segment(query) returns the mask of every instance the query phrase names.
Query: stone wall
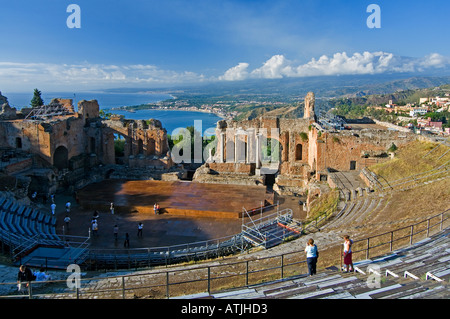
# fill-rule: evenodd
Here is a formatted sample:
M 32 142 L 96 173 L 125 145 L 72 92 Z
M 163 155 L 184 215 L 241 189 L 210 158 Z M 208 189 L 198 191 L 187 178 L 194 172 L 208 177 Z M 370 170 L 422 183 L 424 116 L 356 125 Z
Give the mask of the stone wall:
M 359 170 L 376 162 L 384 158 L 388 158 L 387 149 L 394 143 L 397 147 L 416 139 L 415 135 L 410 133 L 408 134 L 399 131 L 366 129 L 357 131 L 341 131 L 338 133 L 325 132 L 321 133 L 314 128 L 313 138 L 316 140 L 315 154 L 313 154 L 315 161 L 315 166 L 311 168 L 317 172 L 325 172 L 327 168 L 330 168 L 342 171 Z

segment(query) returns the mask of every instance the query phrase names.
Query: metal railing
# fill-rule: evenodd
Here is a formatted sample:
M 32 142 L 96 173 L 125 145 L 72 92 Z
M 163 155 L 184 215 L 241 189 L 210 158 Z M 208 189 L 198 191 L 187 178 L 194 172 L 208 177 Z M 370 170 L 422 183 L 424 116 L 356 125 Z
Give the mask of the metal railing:
M 30 282 L 28 289 L 24 294 L 15 294 L 0 296 L 0 298 L 65 298 L 78 299 L 91 297 L 113 299 L 140 298 L 169 298 L 174 296 L 205 293 L 206 294 L 233 288 L 245 287 L 279 279 L 300 277 L 305 275 L 307 271 L 306 258 L 304 251 L 296 251 L 281 254 L 233 262 L 216 263 L 202 266 L 188 265 L 171 269 L 161 270 L 103 278 L 87 278 L 81 279 L 78 288 L 67 288 L 67 280 L 40 282 Z M 389 245 L 391 252 L 395 242 L 399 242 L 403 239 L 408 239 L 402 246 L 411 245 L 418 234 L 422 233 L 428 237 L 433 229 L 440 228 L 435 233 L 444 230 L 450 209 L 420 222 L 389 232 L 355 241 L 354 246 L 364 242 L 368 244 L 366 249 L 354 249 L 354 255 L 364 251 L 366 259 L 371 255 L 369 251 L 381 253 L 377 248 L 382 245 Z M 375 239 L 387 235 L 392 239 L 382 244 L 378 243 L 371 245 Z M 60 287 L 61 293 L 44 292 L 49 286 Z M 394 239 L 395 234 L 400 233 L 406 229 L 411 232 Z M 16 283 L 0 283 L 0 289 L 7 285 L 16 285 Z M 422 224 L 427 224 L 424 229 L 414 232 Z M 335 254 L 336 246 L 328 254 Z M 431 224 L 433 219 L 439 219 L 437 223 Z M 338 262 L 342 255 L 338 259 L 332 258 Z
M 371 255 L 371 252 L 376 251 L 376 255 L 379 255 L 382 251 L 386 252 L 386 249 L 382 249 L 382 247 L 389 247 L 388 253 L 394 251 L 394 243 L 404 243 L 397 246 L 412 245 L 415 237 L 416 239 L 418 235 L 424 235 L 425 238 L 429 236 L 432 228 L 439 226 L 439 231 L 443 231 L 444 224 L 449 218 L 450 209 L 447 210 L 439 214 L 435 215 L 417 223 L 394 230 L 359 240 L 353 241 L 352 247 L 358 247 L 356 249 L 352 248 L 352 255 L 364 256 L 365 259 L 369 259 Z M 343 263 L 343 245 L 341 245 L 340 252 L 340 268 L 342 271 Z M 432 224 L 431 225 L 432 220 L 439 220 Z

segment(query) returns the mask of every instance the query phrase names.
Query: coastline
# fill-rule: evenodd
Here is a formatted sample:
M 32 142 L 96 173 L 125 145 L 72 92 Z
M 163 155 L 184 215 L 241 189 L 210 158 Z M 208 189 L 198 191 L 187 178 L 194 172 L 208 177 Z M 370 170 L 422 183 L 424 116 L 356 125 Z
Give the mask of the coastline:
M 131 107 L 113 107 L 115 108 L 106 109 L 109 111 L 113 113 L 113 111 L 126 111 L 132 113 L 139 111 L 151 110 L 158 111 L 178 111 L 197 112 L 202 113 L 213 114 L 217 116 L 223 120 L 229 120 L 233 118 L 231 117 L 227 117 L 227 116 L 222 114 L 222 113 L 206 110 L 202 110 L 197 108 L 187 107 L 174 108 L 168 107 L 162 107 L 164 108 L 158 107 L 157 108 L 153 107 L 136 109 L 134 109 Z

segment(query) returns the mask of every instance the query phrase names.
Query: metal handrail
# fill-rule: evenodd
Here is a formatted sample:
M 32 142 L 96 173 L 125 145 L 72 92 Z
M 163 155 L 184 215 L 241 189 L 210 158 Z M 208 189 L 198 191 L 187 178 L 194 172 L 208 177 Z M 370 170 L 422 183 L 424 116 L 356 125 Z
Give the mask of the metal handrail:
M 449 219 L 448 215 L 445 219 L 444 216 L 450 212 L 450 209 L 448 209 L 443 212 L 416 223 L 398 229 L 362 239 L 353 241 L 352 247 L 356 244 L 364 242 L 366 243 L 366 248 L 358 250 L 353 250 L 352 248 L 353 255 L 361 252 L 365 252 L 365 259 L 370 259 L 370 250 L 375 248 L 389 244 L 389 251 L 392 252 L 394 243 L 404 239 L 409 238 L 409 244 L 412 245 L 414 236 L 427 230 L 427 236 L 428 238 L 430 229 L 440 224 L 440 231 L 442 231 L 443 225 L 445 221 Z M 373 239 L 381 237 L 386 235 L 390 235 L 390 241 L 382 243 L 371 246 L 370 243 Z M 401 231 L 406 229 L 410 229 L 409 235 L 404 236 L 394 239 L 394 234 Z M 428 223 L 426 229 L 418 232 L 414 233 L 414 227 L 424 223 Z M 341 245 L 340 250 L 340 268 L 342 271 L 343 261 L 343 245 Z M 431 220 L 436 218 L 441 216 L 441 220 L 437 223 L 433 225 L 430 225 Z
M 288 276 L 292 278 L 303 276 L 300 272 L 298 265 L 306 266 L 306 259 L 303 251 L 295 251 L 290 252 L 266 257 L 256 257 L 252 259 L 221 264 L 217 264 L 198 266 L 193 266 L 189 268 L 157 270 L 146 274 L 131 274 L 109 277 L 105 280 L 112 280 L 119 283 L 116 287 L 100 289 L 97 287 L 89 289 L 89 287 L 76 289 L 71 293 L 64 293 L 68 297 L 79 298 L 84 295 L 95 294 L 100 294 L 106 291 L 110 296 L 114 293 L 118 294 L 121 298 L 125 299 L 127 292 L 134 295 L 134 291 L 140 289 L 148 289 L 148 290 L 160 288 L 165 289 L 165 298 L 171 298 L 171 287 L 178 285 L 205 282 L 206 288 L 200 288 L 200 284 L 194 286 L 201 291 L 209 294 L 213 291 L 212 284 L 215 280 L 227 279 L 234 280 L 233 278 L 244 276 L 245 282 L 239 286 L 233 280 L 232 288 L 250 286 L 250 279 L 251 275 L 271 270 L 279 270 L 279 274 L 280 278 L 285 278 L 287 268 L 296 266 L 297 274 Z M 448 213 L 450 209 L 428 218 L 421 222 L 395 230 L 396 231 L 417 225 L 427 221 L 427 237 L 429 234 L 429 230 L 437 225 L 441 225 L 440 230 L 442 231 L 444 222 L 449 218 L 443 215 Z M 49 294 L 33 294 L 31 287 L 36 285 L 65 283 L 66 281 L 60 280 L 41 283 L 31 282 L 28 295 L 20 295 L 0 296 L 0 298 L 22 298 L 26 297 L 31 298 L 42 296 L 49 297 Z M 199 272 L 194 279 L 183 279 L 176 281 L 180 276 L 174 276 L 187 271 L 192 272 L 196 271 Z M 145 286 L 143 276 L 159 276 L 164 279 L 164 283 L 157 283 L 153 280 L 148 280 L 152 283 Z M 224 267 L 228 269 L 239 269 L 240 265 L 245 267 L 244 271 L 229 274 L 225 274 L 220 269 Z M 104 280 L 106 278 L 99 277 L 97 278 L 80 278 L 81 283 L 85 282 L 88 287 L 88 282 Z M 126 287 L 127 278 L 131 283 L 136 276 L 140 277 L 138 286 Z M 441 216 L 440 222 L 431 226 L 429 220 Z M 273 264 L 263 262 L 266 260 L 279 260 L 279 266 L 273 266 Z M 369 239 L 394 232 L 393 231 L 374 236 L 368 237 Z M 14 285 L 17 283 L 0 283 L 0 286 L 5 285 Z M 258 283 L 265 281 L 268 278 L 260 278 Z M 256 266 L 253 270 L 251 266 L 254 261 Z M 368 239 L 366 238 L 354 242 L 361 242 Z M 219 269 L 215 275 L 212 270 Z M 286 262 L 289 257 L 294 260 Z M 302 257 L 296 257 L 293 255 L 299 255 Z M 274 280 L 271 274 L 271 280 Z

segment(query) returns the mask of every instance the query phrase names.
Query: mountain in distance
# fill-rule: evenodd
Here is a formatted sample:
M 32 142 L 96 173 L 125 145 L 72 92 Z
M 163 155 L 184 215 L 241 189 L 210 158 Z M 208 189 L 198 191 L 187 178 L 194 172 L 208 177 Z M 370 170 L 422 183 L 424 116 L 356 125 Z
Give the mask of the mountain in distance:
M 345 98 L 366 101 L 369 96 L 377 95 L 390 94 L 406 91 L 437 87 L 446 84 L 450 84 L 450 75 L 444 74 L 440 76 L 419 76 L 415 74 L 403 74 L 350 75 L 334 76 L 323 76 L 296 78 L 266 79 L 253 79 L 229 82 L 222 81 L 154 89 L 144 88 L 120 88 L 105 90 L 107 92 L 125 92 L 129 93 L 144 92 L 172 94 L 178 100 L 187 101 L 190 106 L 198 106 L 219 103 L 230 104 L 228 111 L 235 111 L 240 113 L 237 119 L 250 119 L 263 115 L 270 115 L 284 117 L 301 117 L 303 113 L 303 104 L 304 98 L 308 92 L 313 91 L 316 97 L 316 108 L 317 112 L 329 110 L 335 104 L 333 100 Z
M 117 88 L 103 90 L 107 92 L 116 92 L 131 93 L 142 92 L 165 93 L 172 93 L 178 97 L 186 95 L 195 96 L 238 97 L 242 96 L 267 97 L 275 97 L 280 98 L 284 102 L 301 99 L 310 91 L 314 92 L 317 98 L 332 98 L 346 96 L 350 97 L 355 96 L 361 96 L 373 94 L 382 94 L 411 89 L 417 89 L 443 85 L 444 84 L 450 83 L 450 75 L 436 76 L 417 76 L 417 74 L 378 74 L 376 75 L 358 75 L 324 76 L 293 78 L 269 79 L 251 79 L 240 81 L 221 81 L 153 89 L 151 88 Z

